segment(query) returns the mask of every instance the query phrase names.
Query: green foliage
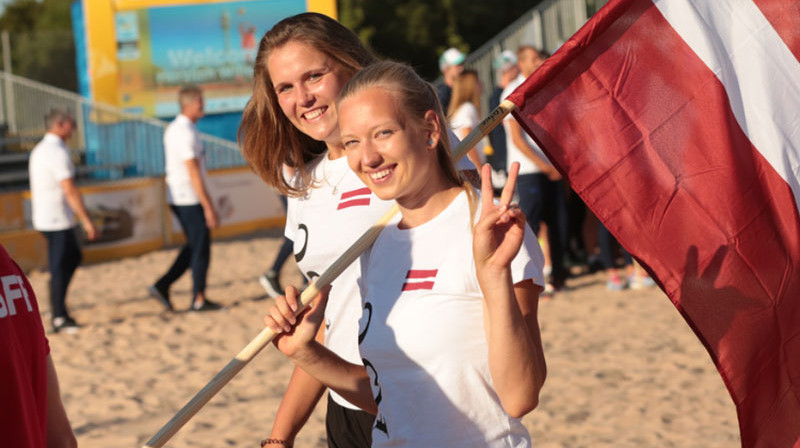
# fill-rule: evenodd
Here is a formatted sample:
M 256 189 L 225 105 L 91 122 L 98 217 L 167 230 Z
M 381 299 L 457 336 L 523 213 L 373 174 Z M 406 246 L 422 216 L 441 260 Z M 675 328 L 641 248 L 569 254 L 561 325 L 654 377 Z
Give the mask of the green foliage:
M 75 64 L 75 54 L 74 41 L 71 27 L 70 2 L 65 0 L 14 0 L 8 4 L 0 19 L 0 30 L 8 30 L 10 39 L 12 70 L 14 74 L 29 78 L 55 86 L 73 91 L 77 91 L 77 76 Z
M 437 1 L 423 0 L 338 0 L 339 15 L 340 21 L 354 31 L 381 56 L 408 62 L 424 76 L 431 80 L 439 76 L 438 57 L 447 47 L 456 47 L 463 51 L 468 52 L 476 49 L 537 4 L 540 0 L 505 0 L 501 2 L 476 2 L 472 0 L 441 0 Z

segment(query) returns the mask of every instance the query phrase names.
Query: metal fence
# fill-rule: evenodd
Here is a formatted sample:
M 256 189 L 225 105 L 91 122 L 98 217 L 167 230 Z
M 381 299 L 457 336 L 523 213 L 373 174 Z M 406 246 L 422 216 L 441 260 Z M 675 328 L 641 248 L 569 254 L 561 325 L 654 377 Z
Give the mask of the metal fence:
M 94 102 L 71 92 L 59 89 L 14 75 L 0 72 L 0 126 L 6 132 L 1 136 L 3 144 L 0 151 L 29 151 L 46 132 L 44 120 L 45 115 L 53 108 L 67 109 L 75 115 L 77 126 L 76 131 L 67 143 L 79 164 L 95 178 L 112 178 L 136 176 L 155 176 L 164 174 L 163 135 L 167 122 L 126 113 L 115 107 Z M 246 164 L 234 142 L 201 133 L 201 138 L 206 155 L 206 168 L 213 169 L 242 166 Z
M 487 114 L 489 110 L 489 98 L 497 80 L 493 64 L 494 59 L 503 51 L 507 49 L 514 51 L 522 44 L 532 45 L 551 54 L 583 25 L 590 16 L 609 0 L 548 0 L 539 4 L 506 28 L 492 39 L 467 56 L 465 66 L 476 71 L 484 86 L 481 101 L 482 110 Z

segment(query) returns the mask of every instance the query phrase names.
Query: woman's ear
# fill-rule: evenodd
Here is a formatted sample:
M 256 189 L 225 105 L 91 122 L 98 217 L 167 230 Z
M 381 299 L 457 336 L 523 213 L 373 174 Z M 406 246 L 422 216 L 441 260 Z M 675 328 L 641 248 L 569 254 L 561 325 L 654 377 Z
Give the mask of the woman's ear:
M 439 119 L 439 116 L 432 110 L 428 110 L 425 114 L 423 120 L 427 131 L 428 139 L 427 141 L 428 147 L 432 149 L 437 147 L 442 134 L 442 124 Z

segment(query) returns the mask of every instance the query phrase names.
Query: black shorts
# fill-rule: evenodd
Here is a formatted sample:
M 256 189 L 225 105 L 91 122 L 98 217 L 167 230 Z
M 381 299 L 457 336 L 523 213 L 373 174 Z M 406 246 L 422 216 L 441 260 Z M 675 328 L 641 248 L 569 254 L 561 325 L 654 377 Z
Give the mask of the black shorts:
M 353 410 L 342 406 L 336 403 L 329 394 L 328 399 L 326 422 L 326 429 L 328 445 L 329 448 L 369 448 L 371 445 L 371 434 L 375 416 L 364 411 L 360 410 Z

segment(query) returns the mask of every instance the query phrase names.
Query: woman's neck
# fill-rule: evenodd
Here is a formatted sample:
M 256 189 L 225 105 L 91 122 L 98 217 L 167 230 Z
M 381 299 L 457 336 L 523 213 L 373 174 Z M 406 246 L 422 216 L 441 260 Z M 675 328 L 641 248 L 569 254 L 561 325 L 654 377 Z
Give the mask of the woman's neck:
M 346 155 L 345 150 L 341 142 L 331 143 L 326 142 L 326 146 L 328 151 L 327 156 L 330 160 L 334 160 L 342 157 Z
M 407 229 L 419 226 L 431 220 L 437 216 L 448 207 L 453 200 L 463 191 L 462 187 L 453 185 L 449 182 L 430 188 L 424 196 L 413 198 L 397 198 L 397 204 L 402 214 L 402 218 L 398 226 L 403 229 Z

